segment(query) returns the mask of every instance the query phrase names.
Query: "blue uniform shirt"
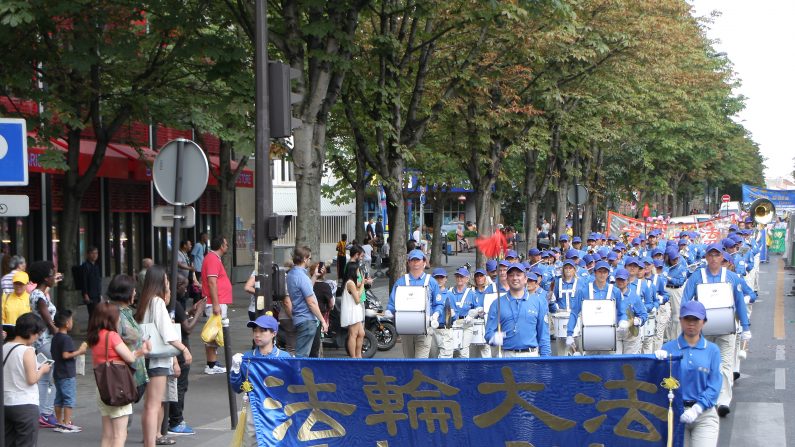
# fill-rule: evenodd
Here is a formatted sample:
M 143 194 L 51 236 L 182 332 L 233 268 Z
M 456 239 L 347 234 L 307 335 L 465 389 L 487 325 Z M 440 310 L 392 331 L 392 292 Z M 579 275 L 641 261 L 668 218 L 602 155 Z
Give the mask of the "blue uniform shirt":
M 629 288 L 633 288 L 635 292 L 640 298 L 644 305 L 648 314 L 659 307 L 659 302 L 656 298 L 656 294 L 650 282 L 644 279 L 637 279 L 628 285 Z
M 452 308 L 454 312 L 455 318 L 462 318 L 466 317 L 469 310 L 474 307 L 469 307 L 471 298 L 473 294 L 473 289 L 469 287 L 465 287 L 463 291 L 458 292 L 455 287 L 451 287 L 448 291 L 448 298 L 450 299 Z
M 594 281 L 579 288 L 572 303 L 572 308 L 569 321 L 567 327 L 567 335 L 572 336 L 582 309 L 582 302 L 589 299 L 602 300 L 608 299 L 616 301 L 617 321 L 627 320 L 627 318 L 621 305 L 621 295 L 619 289 L 614 285 L 608 283 L 600 290 Z
M 562 310 L 570 310 L 573 301 L 578 289 L 586 282 L 582 278 L 575 277 L 573 280 L 568 282 L 561 278 L 556 279 L 554 289 L 555 302 L 553 307 L 555 312 Z
M 418 278 L 415 278 L 408 273 L 409 283 L 406 285 L 406 275 L 401 276 L 394 284 L 391 290 L 387 307 L 388 310 L 393 313 L 395 312 L 395 292 L 397 287 L 402 286 L 423 286 L 426 280 L 426 276 L 429 276 L 428 274 L 423 272 Z M 429 296 L 432 303 L 437 301 L 438 296 L 441 292 L 437 282 L 434 278 L 429 277 L 428 282 Z
M 307 298 L 311 297 L 316 301 L 311 280 L 305 267 L 295 266 L 289 270 L 286 276 L 286 283 L 287 289 L 292 305 L 292 318 L 295 326 L 307 321 L 317 321 L 316 317 L 311 311 L 307 303 Z
M 677 339 L 669 341 L 663 345 L 662 349 L 673 355 L 682 355 L 678 371 L 674 373 L 680 383 L 680 390 L 683 400 L 697 402 L 705 411 L 716 405 L 722 384 L 722 377 L 720 371 L 720 365 L 721 361 L 720 350 L 715 344 L 708 341 L 702 336 L 695 346 L 690 346 L 681 334 Z
M 547 303 L 542 291 L 538 289 L 535 293 L 531 293 L 526 290 L 521 298 L 515 298 L 508 293 L 499 296 L 499 307 L 496 302 L 490 307 L 486 325 L 486 339 L 490 341 L 497 330 L 498 317 L 501 329 L 504 334 L 503 348 L 507 350 L 519 350 L 538 347 L 540 356 L 549 356 L 551 353 Z M 498 306 L 500 310 L 499 317 L 497 314 Z
M 619 303 L 620 307 L 624 312 L 627 316 L 631 307 L 635 317 L 639 317 L 641 320 L 641 325 L 645 324 L 648 318 L 648 315 L 645 304 L 640 296 L 635 291 L 635 287 L 632 285 L 628 285 L 624 291 L 619 291 L 621 294 L 621 300 Z
M 445 327 L 447 317 L 446 310 L 450 309 L 454 311 L 451 319 L 451 323 L 457 318 L 453 301 L 448 290 L 439 288 L 440 292 L 436 295 L 432 295 L 432 300 L 430 308 L 431 317 L 434 313 L 439 315 L 437 320 L 440 328 Z
M 685 284 L 681 302 L 682 306 L 696 297 L 696 290 L 698 285 L 702 283 L 702 271 L 706 272 L 707 283 L 717 283 L 721 281 L 722 270 L 726 270 L 726 281 L 732 284 L 732 288 L 734 297 L 735 311 L 744 332 L 750 329 L 750 324 L 747 313 L 747 308 L 744 299 L 743 291 L 740 277 L 736 274 L 723 268 L 719 271 L 717 275 L 712 275 L 707 266 L 703 267 L 695 271 Z
M 681 261 L 680 258 L 680 262 L 673 266 L 669 266 L 667 272 L 667 285 L 675 288 L 682 287 L 688 278 L 688 271 L 686 267 Z
M 476 287 L 472 287 L 466 304 L 465 302 L 465 306 L 469 306 L 468 309 L 472 309 L 480 307 L 485 308 L 485 294 L 497 293 L 496 284 L 492 283 L 485 286 L 484 291 L 478 291 Z
M 649 281 L 650 281 L 652 285 L 652 289 L 656 292 L 657 301 L 661 304 L 666 304 L 669 300 L 669 295 L 665 288 L 667 284 L 667 278 L 662 274 L 657 274 L 655 273 Z

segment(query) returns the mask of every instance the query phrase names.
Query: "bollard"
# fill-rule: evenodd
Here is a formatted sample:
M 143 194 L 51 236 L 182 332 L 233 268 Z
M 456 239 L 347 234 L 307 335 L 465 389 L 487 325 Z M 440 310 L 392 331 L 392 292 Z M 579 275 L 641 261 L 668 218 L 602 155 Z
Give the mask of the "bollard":
M 231 428 L 233 431 L 236 427 L 238 422 L 238 417 L 235 393 L 234 392 L 230 383 L 230 378 L 232 362 L 232 356 L 230 344 L 231 340 L 229 329 L 229 319 L 222 319 L 222 329 L 224 340 L 224 345 L 223 347 L 225 363 L 227 366 L 227 380 L 226 382 L 228 394 L 229 409 L 230 413 Z

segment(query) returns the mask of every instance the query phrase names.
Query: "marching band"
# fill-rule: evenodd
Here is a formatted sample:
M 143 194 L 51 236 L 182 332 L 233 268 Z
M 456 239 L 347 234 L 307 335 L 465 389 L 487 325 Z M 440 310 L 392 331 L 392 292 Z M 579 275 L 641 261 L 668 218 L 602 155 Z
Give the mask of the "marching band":
M 407 357 L 428 358 L 433 337 L 440 358 L 451 358 L 456 351 L 461 358 L 514 357 L 626 354 L 654 354 L 660 357 L 669 352 L 696 352 L 708 376 L 702 377 L 690 370 L 683 372 L 686 412 L 681 416 L 694 440 L 700 435 L 707 442 L 695 445 L 715 445 L 717 438 L 716 421 L 730 412 L 733 382 L 739 377 L 740 362 L 747 354 L 746 346 L 751 337 L 749 317 L 758 285 L 759 254 L 764 243 L 756 236 L 753 219 L 743 228 L 732 225 L 726 238 L 705 247 L 696 232 L 683 231 L 668 238 L 658 229 L 630 240 L 628 246 L 613 235 L 591 233 L 584 248 L 580 237 L 560 236 L 559 247 L 541 250 L 531 247 L 524 263 L 514 250 L 507 250 L 502 259 L 491 259 L 471 276 L 467 268 L 456 269 L 454 285 L 446 289 L 447 275 L 444 269 L 435 269 L 432 276 L 424 273 L 426 257 L 419 249 L 409 253 L 409 273 L 395 283 L 389 298 L 388 314 L 394 313 Z M 408 303 L 419 295 L 425 298 L 424 306 Z

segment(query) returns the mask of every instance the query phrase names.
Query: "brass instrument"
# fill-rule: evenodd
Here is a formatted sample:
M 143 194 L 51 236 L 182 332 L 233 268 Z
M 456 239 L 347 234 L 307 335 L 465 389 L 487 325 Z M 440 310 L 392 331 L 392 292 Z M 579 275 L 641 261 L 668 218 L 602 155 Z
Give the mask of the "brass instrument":
M 766 225 L 773 221 L 776 213 L 774 204 L 770 200 L 761 198 L 751 203 L 748 210 L 755 222 L 759 226 Z

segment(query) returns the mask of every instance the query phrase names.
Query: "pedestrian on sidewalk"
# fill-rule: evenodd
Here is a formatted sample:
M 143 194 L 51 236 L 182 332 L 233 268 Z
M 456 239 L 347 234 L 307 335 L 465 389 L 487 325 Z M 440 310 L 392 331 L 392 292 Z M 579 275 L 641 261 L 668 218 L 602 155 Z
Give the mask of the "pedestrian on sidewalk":
M 326 267 L 318 270 L 311 278 L 306 270 L 312 254 L 310 248 L 305 246 L 295 248 L 293 255 L 293 266 L 287 274 L 286 283 L 292 306 L 292 317 L 296 332 L 296 357 L 309 357 L 318 330 L 328 332 L 328 326 L 322 316 L 313 288 L 314 283 Z
M 134 316 L 135 310 L 130 306 L 135 303 L 137 293 L 135 280 L 130 276 L 123 274 L 119 274 L 113 277 L 107 288 L 106 295 L 110 303 L 114 304 L 119 308 L 120 319 L 118 332 L 128 349 L 132 352 L 141 348 L 144 343 L 141 330 Z M 131 366 L 135 369 L 134 377 L 138 391 L 139 399 L 143 398 L 149 378 L 146 369 L 146 363 L 144 357 L 138 357 Z
M 204 258 L 201 273 L 203 298 L 206 298 L 205 311 L 205 316 L 220 315 L 223 320 L 227 319 L 227 306 L 233 302 L 232 286 L 222 261 L 222 257 L 228 252 L 229 247 L 226 238 L 221 234 L 212 239 L 209 252 Z M 226 373 L 226 368 L 219 364 L 217 360 L 217 346 L 205 344 L 205 350 L 207 362 L 204 372 L 209 375 Z
M 82 428 L 73 424 L 72 411 L 76 403 L 77 388 L 76 357 L 85 354 L 88 346 L 86 342 L 82 343 L 79 348 L 75 349 L 74 340 L 67 334 L 72 330 L 73 324 L 72 310 L 64 309 L 55 316 L 55 321 L 58 331 L 53 338 L 51 350 L 54 361 L 55 400 L 54 405 L 56 419 L 60 425 L 53 430 L 63 433 L 76 433 L 82 431 Z
M 346 251 L 348 247 L 347 240 L 347 234 L 343 233 L 341 235 L 340 241 L 337 242 L 336 249 L 337 257 L 336 261 L 337 267 L 337 273 L 338 283 L 341 287 L 343 283 L 344 270 L 346 265 L 347 260 L 346 255 Z
M 86 252 L 86 258 L 80 268 L 82 273 L 81 291 L 83 302 L 87 307 L 88 314 L 90 320 L 94 309 L 101 299 L 102 276 L 100 266 L 98 260 L 99 254 L 97 246 L 90 246 Z
M 39 261 L 32 264 L 29 272 L 30 280 L 38 286 L 30 294 L 30 307 L 32 312 L 44 322 L 46 329 L 33 344 L 37 354 L 42 354 L 52 360 L 51 349 L 51 341 L 57 330 L 53 320 L 56 314 L 56 307 L 50 298 L 47 292 L 55 283 L 56 272 L 51 261 Z M 53 389 L 52 372 L 40 375 L 39 384 L 39 398 L 40 426 L 46 428 L 53 428 L 58 424 L 54 414 L 54 402 L 55 394 Z
M 51 366 L 46 363 L 38 367 L 35 351 L 32 347 L 46 327 L 40 318 L 32 313 L 25 313 L 16 320 L 15 334 L 14 338 L 3 345 L 3 368 L 5 431 L 4 436 L 5 446 L 33 447 L 37 445 L 39 426 L 39 390 L 37 384 L 41 377 L 50 373 Z

